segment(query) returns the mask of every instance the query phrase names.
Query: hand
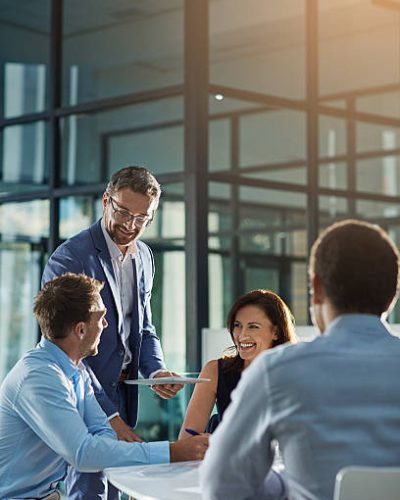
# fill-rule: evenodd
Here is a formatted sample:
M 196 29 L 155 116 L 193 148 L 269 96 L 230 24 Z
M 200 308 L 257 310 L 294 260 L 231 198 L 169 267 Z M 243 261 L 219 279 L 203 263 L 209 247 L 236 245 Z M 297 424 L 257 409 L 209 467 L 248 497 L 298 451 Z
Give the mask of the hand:
M 208 447 L 209 434 L 200 434 L 200 435 L 185 439 L 180 440 L 174 443 L 170 443 L 170 461 L 175 462 L 193 460 L 202 460 Z
M 116 433 L 118 440 L 129 442 L 143 442 L 143 440 L 133 432 L 129 426 L 125 423 L 119 415 L 118 415 L 109 420 L 110 424 Z
M 183 388 L 183 384 L 168 384 L 164 385 L 153 385 L 152 390 L 163 399 L 170 399 L 174 397 L 177 393 L 177 392 Z M 156 374 L 153 378 L 167 377 L 176 376 L 180 377 L 178 373 L 166 371 L 162 371 Z

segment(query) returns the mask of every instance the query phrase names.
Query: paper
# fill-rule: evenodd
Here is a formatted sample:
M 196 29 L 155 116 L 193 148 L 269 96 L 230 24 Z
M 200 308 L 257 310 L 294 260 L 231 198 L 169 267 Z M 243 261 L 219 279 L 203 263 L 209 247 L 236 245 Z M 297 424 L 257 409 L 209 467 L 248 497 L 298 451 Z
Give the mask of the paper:
M 211 380 L 207 378 L 198 378 L 182 377 L 172 376 L 170 377 L 161 377 L 148 379 L 142 378 L 144 379 L 129 379 L 125 380 L 125 383 L 131 385 L 155 385 L 178 384 L 192 384 L 209 382 Z

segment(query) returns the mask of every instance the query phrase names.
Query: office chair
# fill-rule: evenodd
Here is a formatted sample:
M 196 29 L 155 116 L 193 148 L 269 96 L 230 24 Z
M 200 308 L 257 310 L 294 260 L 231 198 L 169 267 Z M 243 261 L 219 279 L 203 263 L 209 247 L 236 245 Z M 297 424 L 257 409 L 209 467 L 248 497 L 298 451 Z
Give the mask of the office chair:
M 342 469 L 337 473 L 336 478 L 334 494 L 334 500 L 400 500 L 400 467 L 370 467 L 350 466 Z

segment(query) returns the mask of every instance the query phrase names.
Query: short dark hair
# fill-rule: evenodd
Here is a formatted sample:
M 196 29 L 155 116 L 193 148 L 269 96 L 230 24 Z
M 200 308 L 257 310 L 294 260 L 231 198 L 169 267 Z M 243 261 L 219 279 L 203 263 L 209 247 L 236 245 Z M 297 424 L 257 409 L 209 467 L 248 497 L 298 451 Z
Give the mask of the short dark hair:
M 100 291 L 103 287 L 103 283 L 95 279 L 82 274 L 66 273 L 46 283 L 43 288 L 35 297 L 33 310 L 41 329 L 42 334 L 51 341 L 66 338 L 74 325 L 79 322 L 89 322 L 91 313 L 96 305 Z
M 145 168 L 141 166 L 128 166 L 119 170 L 113 174 L 106 188 L 106 192 L 111 196 L 121 189 L 127 187 L 134 192 L 147 196 L 158 201 L 161 195 L 161 189 L 160 185 L 154 176 Z
M 296 339 L 294 327 L 294 319 L 290 310 L 283 300 L 275 293 L 269 290 L 262 289 L 258 289 L 249 292 L 239 297 L 233 304 L 227 315 L 227 328 L 233 341 L 234 340 L 233 333 L 236 317 L 240 309 L 246 306 L 251 305 L 259 308 L 268 318 L 277 329 L 277 339 L 273 340 L 271 347 L 275 347 L 288 342 L 295 343 Z M 243 361 L 237 353 L 233 358 L 229 359 L 229 357 L 225 359 L 225 365 L 227 370 L 236 370 L 241 371 L 243 368 Z
M 323 232 L 312 246 L 309 268 L 310 276 L 317 275 L 323 286 L 327 296 L 338 313 L 355 312 L 379 315 L 386 311 L 398 293 L 399 275 L 399 253 L 395 245 L 383 229 L 376 225 L 357 220 L 345 220 L 332 225 Z

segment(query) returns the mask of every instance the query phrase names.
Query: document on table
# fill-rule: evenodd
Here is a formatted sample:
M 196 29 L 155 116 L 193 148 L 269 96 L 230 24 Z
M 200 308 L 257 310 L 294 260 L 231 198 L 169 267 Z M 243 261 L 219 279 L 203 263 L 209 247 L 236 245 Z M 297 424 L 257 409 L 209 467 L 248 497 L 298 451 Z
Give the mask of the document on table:
M 178 384 L 192 384 L 209 382 L 211 380 L 207 378 L 200 378 L 184 377 L 172 376 L 170 377 L 162 377 L 146 379 L 147 378 L 135 379 L 129 379 L 125 380 L 125 383 L 131 385 L 155 385 Z

